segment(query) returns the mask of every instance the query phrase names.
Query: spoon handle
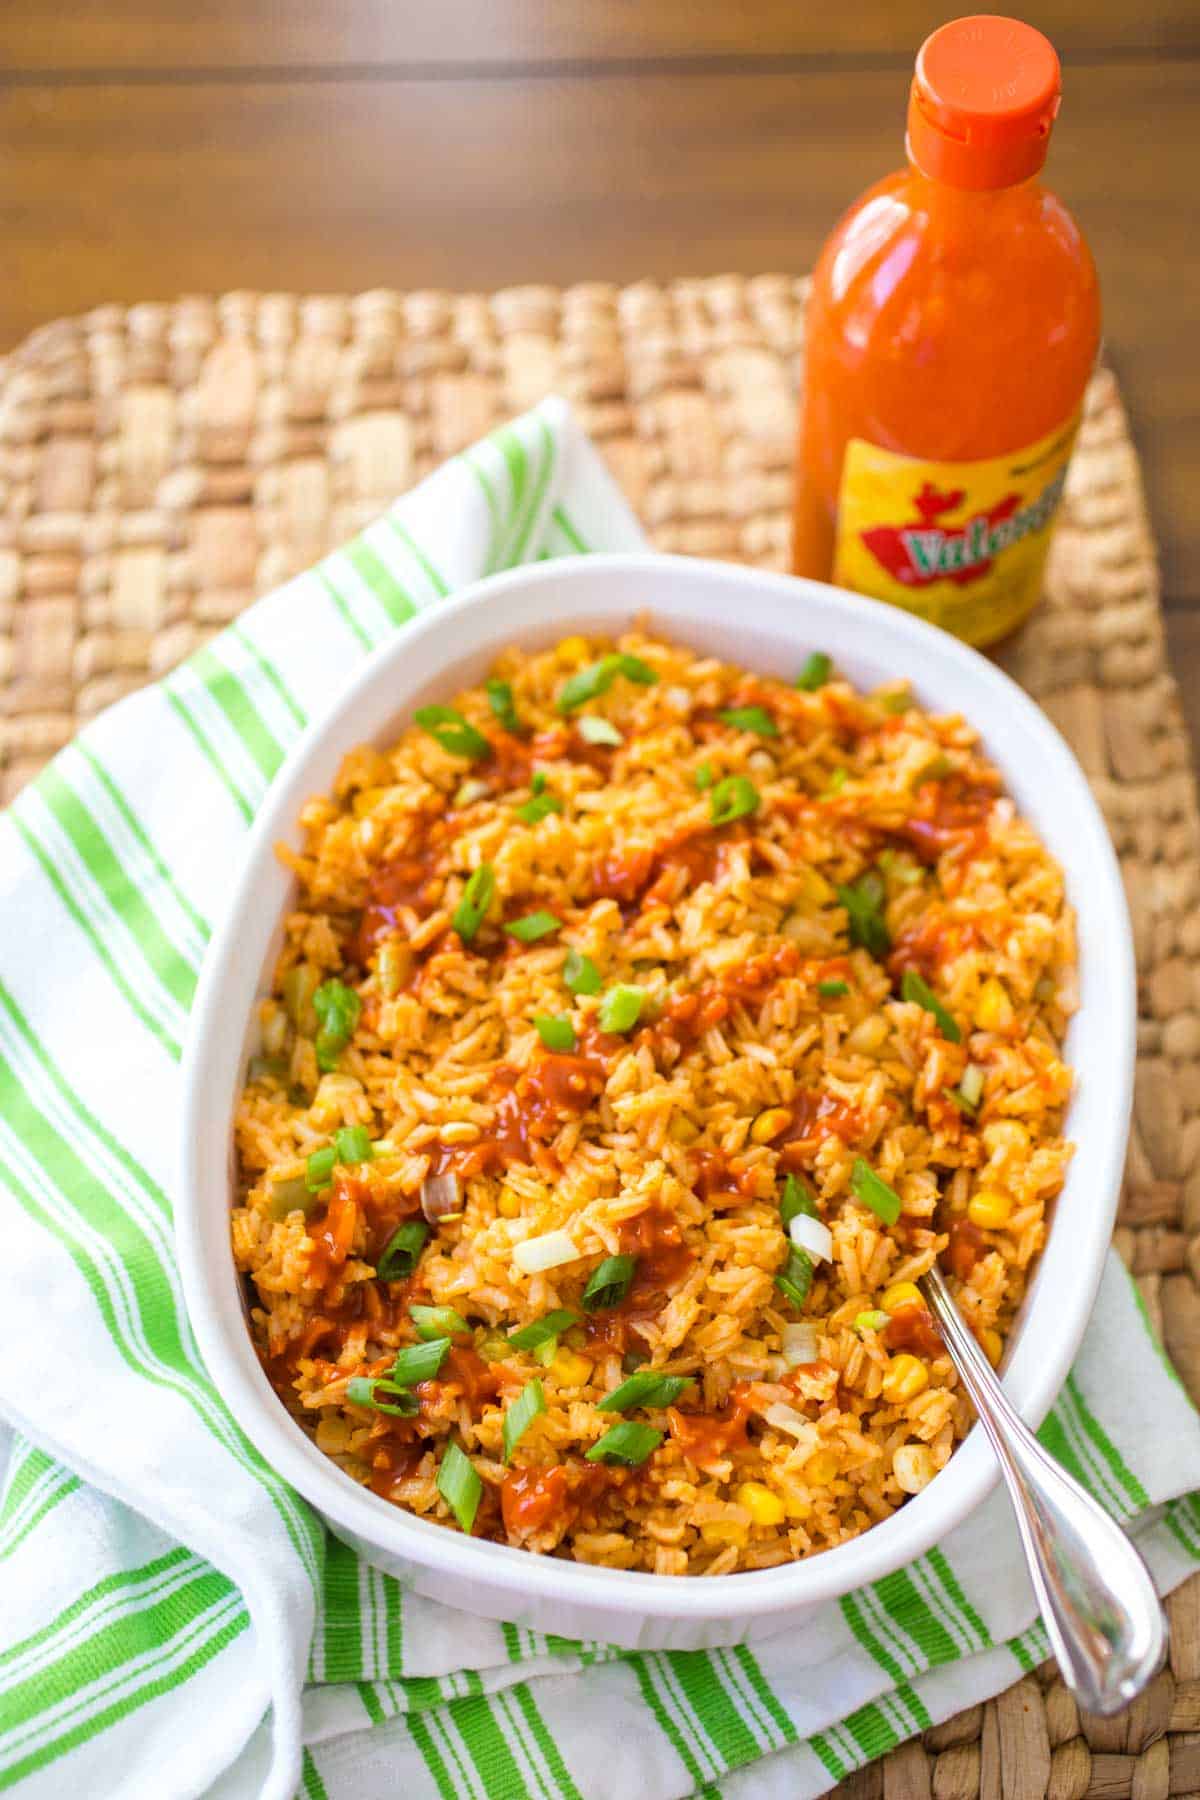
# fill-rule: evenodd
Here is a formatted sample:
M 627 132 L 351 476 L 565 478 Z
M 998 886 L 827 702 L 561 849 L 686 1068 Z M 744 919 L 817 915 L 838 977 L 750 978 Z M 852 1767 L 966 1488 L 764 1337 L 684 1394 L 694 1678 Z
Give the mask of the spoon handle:
M 994 1371 L 967 1326 L 937 1267 L 920 1284 L 961 1378 L 997 1456 L 1014 1508 L 1039 1608 L 1062 1676 L 1083 1710 L 1111 1716 L 1131 1701 L 1156 1674 L 1165 1657 L 1167 1636 L 1163 1610 L 1145 1563 L 1127 1535 L 1085 1490 L 1047 1454 L 1011 1406 Z

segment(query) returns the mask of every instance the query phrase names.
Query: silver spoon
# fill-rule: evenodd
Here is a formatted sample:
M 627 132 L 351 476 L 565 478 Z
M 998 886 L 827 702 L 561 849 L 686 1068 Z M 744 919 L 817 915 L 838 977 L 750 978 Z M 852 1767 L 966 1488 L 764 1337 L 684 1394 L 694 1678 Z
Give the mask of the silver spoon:
M 1011 1406 L 994 1371 L 967 1326 L 936 1266 L 919 1283 L 995 1452 L 1013 1504 L 1038 1605 L 1063 1679 L 1083 1710 L 1109 1717 L 1131 1702 L 1161 1668 L 1166 1653 L 1167 1629 L 1163 1610 L 1145 1564 L 1132 1542 L 1106 1512 L 1047 1454 Z

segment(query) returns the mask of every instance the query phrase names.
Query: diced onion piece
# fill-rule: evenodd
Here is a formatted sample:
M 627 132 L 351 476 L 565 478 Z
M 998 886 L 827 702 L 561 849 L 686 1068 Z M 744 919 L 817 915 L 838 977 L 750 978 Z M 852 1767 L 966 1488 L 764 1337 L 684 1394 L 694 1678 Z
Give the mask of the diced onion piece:
M 817 1260 L 831 1261 L 833 1253 L 832 1234 L 823 1222 L 804 1213 L 797 1213 L 790 1222 L 789 1230 L 792 1242 Z
M 781 1355 L 788 1368 L 792 1368 L 816 1361 L 819 1353 L 819 1334 L 817 1328 L 809 1322 L 800 1322 L 784 1326 L 781 1342 Z
M 457 1174 L 450 1172 L 426 1177 L 420 1187 L 420 1198 L 421 1210 L 427 1222 L 434 1225 L 447 1218 L 459 1214 L 462 1209 L 461 1185 Z
M 782 1402 L 778 1402 L 771 1405 L 763 1415 L 765 1422 L 776 1429 L 789 1433 L 799 1439 L 810 1437 L 813 1433 L 812 1423 L 795 1409 Z
M 519 1269 L 526 1274 L 540 1273 L 578 1259 L 580 1254 L 569 1234 L 562 1230 L 556 1230 L 519 1242 L 513 1249 L 513 1259 Z
M 984 1084 L 984 1070 L 980 1065 L 973 1063 L 967 1065 L 961 1081 L 959 1090 L 962 1098 L 969 1106 L 977 1107 L 982 1096 Z

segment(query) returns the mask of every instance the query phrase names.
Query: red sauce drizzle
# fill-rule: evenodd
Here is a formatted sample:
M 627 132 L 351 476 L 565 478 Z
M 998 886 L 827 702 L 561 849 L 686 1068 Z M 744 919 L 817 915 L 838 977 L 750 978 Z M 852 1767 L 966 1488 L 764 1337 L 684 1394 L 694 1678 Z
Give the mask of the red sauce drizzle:
M 917 791 L 915 812 L 899 829 L 898 835 L 909 842 L 920 860 L 929 865 L 935 864 L 945 851 L 960 848 L 968 855 L 978 854 L 987 844 L 986 820 L 996 796 L 996 788 L 955 775 L 939 781 L 925 781 Z
M 748 1004 L 760 1005 L 767 991 L 777 980 L 796 974 L 802 959 L 798 947 L 790 941 L 783 941 L 768 951 L 749 959 L 739 968 L 724 975 L 721 980 L 722 991 L 731 999 Z
M 347 947 L 347 955 L 365 969 L 373 951 L 384 938 L 403 926 L 402 913 L 409 912 L 423 919 L 435 910 L 439 898 L 433 884 L 441 881 L 436 872 L 441 853 L 440 841 L 444 830 L 440 821 L 435 823 L 421 847 L 395 858 L 375 871 L 369 883 L 367 901 L 358 930 Z
M 910 1352 L 930 1358 L 943 1353 L 943 1342 L 930 1314 L 924 1307 L 909 1306 L 894 1314 L 882 1335 L 888 1350 Z
M 308 1281 L 314 1285 L 325 1285 L 331 1276 L 340 1272 L 352 1247 L 359 1214 L 359 1197 L 356 1191 L 361 1185 L 353 1177 L 345 1177 L 345 1171 L 337 1171 L 345 1179 L 336 1183 L 321 1223 L 311 1228 L 308 1235 L 313 1239 L 314 1247 L 308 1266 Z
M 667 1412 L 670 1434 L 685 1456 L 699 1467 L 704 1468 L 747 1447 L 746 1427 L 749 1416 L 749 1383 L 738 1381 L 731 1390 L 729 1407 L 721 1414 L 684 1413 L 671 1406 Z
M 437 1378 L 418 1384 L 415 1391 L 422 1400 L 435 1403 L 443 1392 L 452 1388 L 460 1392 L 473 1409 L 481 1399 L 493 1399 L 500 1392 L 500 1375 L 469 1346 L 455 1344 L 448 1353 Z
M 706 831 L 699 834 L 683 834 L 655 848 L 644 847 L 610 854 L 597 860 L 593 868 L 592 889 L 594 898 L 611 898 L 628 907 L 635 907 L 650 899 L 661 899 L 674 892 L 676 875 L 683 870 L 689 888 L 714 879 L 719 863 L 723 840 Z
M 554 1137 L 564 1122 L 585 1112 L 602 1090 L 605 1078 L 604 1065 L 593 1056 L 546 1053 L 537 1056 L 527 1069 L 520 1073 L 503 1064 L 494 1071 L 493 1081 L 499 1092 L 492 1135 L 466 1146 L 436 1146 L 431 1155 L 430 1174 L 454 1171 L 464 1178 L 483 1172 L 503 1169 L 515 1162 L 533 1162 L 538 1148 Z
M 862 1133 L 864 1127 L 860 1111 L 834 1095 L 803 1090 L 794 1100 L 790 1122 L 777 1139 L 781 1162 L 785 1168 L 797 1168 L 810 1158 L 815 1148 L 829 1136 L 836 1136 L 849 1143 Z
M 622 1252 L 636 1256 L 637 1262 L 632 1285 L 621 1307 L 629 1315 L 635 1315 L 652 1305 L 655 1312 L 661 1309 L 669 1292 L 680 1283 L 695 1261 L 695 1254 L 684 1241 L 680 1226 L 665 1210 L 652 1207 L 636 1217 L 625 1221 L 620 1228 L 620 1244 Z
M 953 1220 L 949 1226 L 949 1241 L 945 1256 L 947 1266 L 958 1279 L 965 1282 L 969 1279 L 976 1263 L 987 1251 L 987 1242 L 981 1229 L 964 1216 Z
M 901 932 L 888 959 L 888 970 L 898 980 L 907 969 L 913 969 L 927 980 L 932 979 L 948 961 L 980 942 L 980 933 L 974 921 L 948 921 L 936 910 L 926 914 Z
M 728 1156 L 720 1151 L 697 1150 L 692 1153 L 695 1170 L 692 1186 L 698 1197 L 711 1201 L 723 1199 L 726 1205 L 743 1203 L 756 1197 L 757 1193 L 755 1170 L 751 1169 L 733 1170 Z
M 566 1509 L 568 1497 L 567 1469 L 560 1464 L 546 1469 L 511 1470 L 506 1476 L 501 1487 L 501 1511 L 505 1530 L 510 1537 L 521 1537 L 544 1529 Z

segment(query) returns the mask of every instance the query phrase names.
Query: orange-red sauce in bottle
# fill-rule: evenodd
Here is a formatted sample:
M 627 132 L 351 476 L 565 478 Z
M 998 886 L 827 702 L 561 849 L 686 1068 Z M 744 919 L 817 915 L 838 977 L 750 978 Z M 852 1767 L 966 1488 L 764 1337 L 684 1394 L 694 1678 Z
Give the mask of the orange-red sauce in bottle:
M 930 36 L 918 55 L 908 114 L 908 167 L 870 188 L 838 225 L 816 265 L 808 311 L 806 373 L 797 462 L 793 560 L 795 571 L 894 602 L 979 645 L 998 639 L 1024 618 L 1039 597 L 1044 562 L 1101 325 L 1097 279 L 1088 247 L 1070 214 L 1037 180 L 1060 99 L 1059 59 L 1043 35 L 1021 22 L 988 15 L 954 20 Z

